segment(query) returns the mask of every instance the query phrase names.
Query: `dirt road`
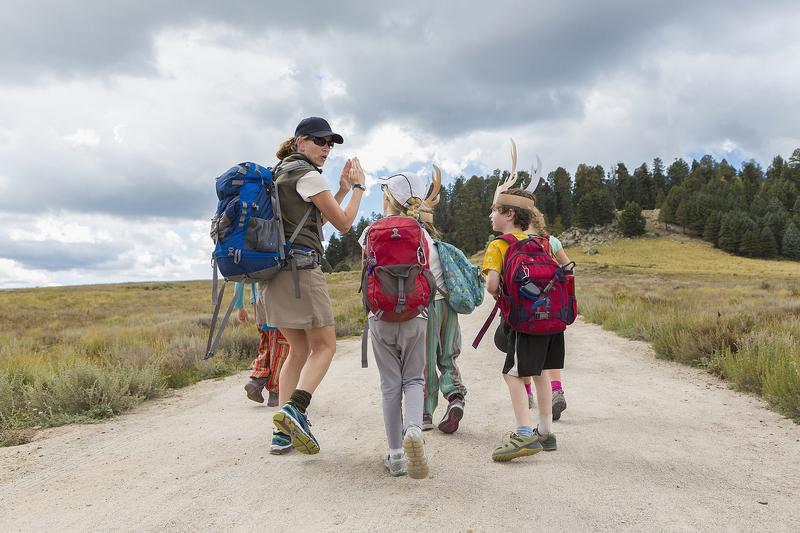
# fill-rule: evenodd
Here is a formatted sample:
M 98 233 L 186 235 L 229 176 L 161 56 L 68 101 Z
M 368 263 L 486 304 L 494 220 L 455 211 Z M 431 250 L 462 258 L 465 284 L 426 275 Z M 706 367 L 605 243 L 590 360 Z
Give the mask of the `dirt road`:
M 38 440 L 23 446 L 0 449 L 0 531 L 296 531 L 391 531 L 434 530 L 438 531 L 737 530 L 800 531 L 800 427 L 765 409 L 759 399 L 736 393 L 702 371 L 656 360 L 646 344 L 621 339 L 593 325 L 578 323 L 568 330 L 565 384 L 569 406 L 556 426 L 559 450 L 504 464 L 493 463 L 489 455 L 502 433 L 512 428 L 513 416 L 500 372 L 502 361 L 488 335 L 478 351 L 467 346 L 460 360 L 469 391 L 465 417 L 457 434 L 426 433 L 431 459 L 431 479 L 389 478 L 381 461 L 386 452 L 375 365 L 360 369 L 358 342 L 342 341 L 328 376 L 314 398 L 310 415 L 323 451 L 317 456 L 267 454 L 273 409 L 247 401 L 242 389 L 246 374 L 195 385 L 104 424 L 60 428 L 40 433 Z M 462 320 L 466 347 L 488 311 L 488 307 Z

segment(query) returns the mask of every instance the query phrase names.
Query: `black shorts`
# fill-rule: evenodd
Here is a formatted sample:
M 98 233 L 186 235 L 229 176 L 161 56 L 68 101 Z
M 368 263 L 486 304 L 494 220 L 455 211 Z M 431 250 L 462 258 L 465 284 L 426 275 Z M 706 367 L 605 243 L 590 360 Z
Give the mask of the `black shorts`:
M 502 372 L 519 377 L 540 376 L 543 370 L 552 369 L 560 369 L 564 368 L 565 351 L 564 332 L 546 335 L 529 335 L 517 332 L 512 329 L 503 321 L 496 330 L 494 340 L 497 348 L 506 353 L 505 361 Z

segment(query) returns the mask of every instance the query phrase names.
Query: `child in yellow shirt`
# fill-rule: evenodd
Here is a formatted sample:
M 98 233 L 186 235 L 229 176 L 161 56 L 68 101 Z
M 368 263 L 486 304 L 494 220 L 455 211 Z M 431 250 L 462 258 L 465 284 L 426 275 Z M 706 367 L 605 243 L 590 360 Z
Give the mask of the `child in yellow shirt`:
M 517 426 L 506 441 L 502 443 L 493 451 L 492 458 L 496 461 L 506 461 L 537 453 L 542 450 L 553 451 L 557 449 L 556 436 L 552 432 L 552 392 L 549 379 L 542 370 L 563 368 L 565 350 L 563 332 L 543 335 L 528 335 L 514 331 L 503 321 L 495 334 L 495 345 L 507 354 L 502 373 L 508 387 Z M 535 207 L 533 194 L 519 189 L 508 189 L 495 200 L 490 217 L 493 230 L 504 234 L 511 234 L 520 241 L 529 237 L 529 227 L 543 234 L 544 217 Z M 482 270 L 487 279 L 487 289 L 496 299 L 499 294 L 503 271 L 503 261 L 510 244 L 497 238 L 489 244 L 485 255 Z M 539 422 L 537 428 L 532 428 L 524 377 L 532 377 L 535 386 L 539 410 Z M 551 252 L 560 264 L 564 265 L 570 262 L 559 240 L 551 236 L 549 240 Z M 529 200 L 530 208 L 503 203 L 503 197 L 518 196 Z

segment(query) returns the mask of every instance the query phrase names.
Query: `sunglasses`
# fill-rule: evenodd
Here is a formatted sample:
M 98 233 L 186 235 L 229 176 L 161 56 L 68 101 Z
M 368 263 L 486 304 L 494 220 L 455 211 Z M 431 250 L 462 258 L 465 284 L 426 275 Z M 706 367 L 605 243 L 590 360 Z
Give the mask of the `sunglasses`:
M 335 144 L 333 140 L 328 141 L 327 139 L 311 136 L 309 138 L 314 144 L 318 146 L 323 147 L 327 145 L 329 148 L 333 148 L 334 144 Z

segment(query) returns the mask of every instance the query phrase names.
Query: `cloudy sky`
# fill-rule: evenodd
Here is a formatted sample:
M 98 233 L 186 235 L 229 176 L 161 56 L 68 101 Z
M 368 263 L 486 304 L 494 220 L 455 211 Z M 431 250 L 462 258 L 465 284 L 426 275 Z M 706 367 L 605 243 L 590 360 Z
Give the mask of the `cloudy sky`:
M 509 136 L 516 139 L 523 169 L 540 153 L 546 173 L 561 165 L 573 172 L 579 162 L 609 166 L 620 160 L 632 167 L 660 156 L 665 162 L 710 153 L 736 164 L 752 158 L 767 166 L 774 154 L 789 155 L 800 143 L 800 2 L 789 1 L 647 2 L 636 0 L 547 2 L 405 1 L 381 8 L 380 2 L 301 2 L 302 7 L 259 1 L 73 1 L 0 0 L 0 225 L 0 288 L 147 280 L 210 278 L 208 221 L 215 206 L 214 177 L 241 160 L 273 164 L 275 148 L 305 115 L 324 115 L 345 138 L 324 170 L 333 187 L 346 157 L 358 155 L 371 179 L 405 169 L 429 175 L 432 162 L 442 166 L 446 181 L 509 166 Z M 363 206 L 365 215 L 379 208 L 375 185 Z

